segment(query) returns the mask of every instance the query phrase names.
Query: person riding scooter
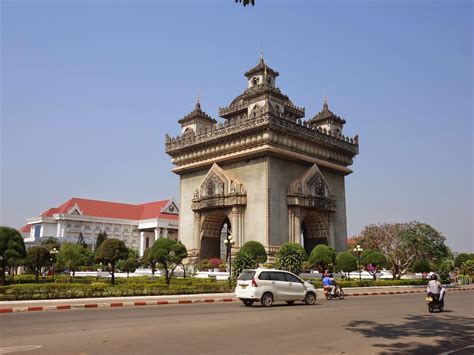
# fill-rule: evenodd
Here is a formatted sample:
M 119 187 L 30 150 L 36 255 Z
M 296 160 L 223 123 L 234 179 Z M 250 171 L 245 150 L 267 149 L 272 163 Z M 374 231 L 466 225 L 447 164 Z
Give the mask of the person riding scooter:
M 442 302 L 444 294 L 444 290 L 441 283 L 438 280 L 438 278 L 436 274 L 432 274 L 434 275 L 431 275 L 431 279 L 428 284 L 427 288 L 427 292 L 428 296 L 433 298 L 440 302 Z
M 330 290 L 331 295 L 334 295 L 335 289 L 336 289 L 335 282 L 333 278 L 333 274 L 331 273 L 329 274 L 323 278 L 323 288 L 326 290 Z

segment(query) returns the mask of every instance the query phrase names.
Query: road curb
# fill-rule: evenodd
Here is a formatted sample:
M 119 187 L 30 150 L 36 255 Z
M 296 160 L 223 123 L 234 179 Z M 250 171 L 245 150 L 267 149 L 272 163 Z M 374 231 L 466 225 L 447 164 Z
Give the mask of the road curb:
M 206 303 L 219 303 L 240 302 L 240 300 L 236 298 L 219 298 L 215 299 L 206 298 L 202 299 L 186 299 L 164 300 L 144 301 L 122 302 L 95 303 L 75 304 L 64 304 L 48 306 L 13 307 L 4 308 L 0 308 L 0 314 L 12 313 L 29 312 L 56 311 L 62 311 L 76 309 L 89 309 L 108 308 L 131 307 L 167 305 L 175 304 L 180 305 Z M 409 290 L 405 291 L 392 291 L 370 292 L 354 293 L 346 294 L 345 297 L 377 296 L 403 294 L 425 293 L 425 290 Z M 457 288 L 449 289 L 449 291 L 470 291 L 474 290 L 474 286 L 469 288 Z

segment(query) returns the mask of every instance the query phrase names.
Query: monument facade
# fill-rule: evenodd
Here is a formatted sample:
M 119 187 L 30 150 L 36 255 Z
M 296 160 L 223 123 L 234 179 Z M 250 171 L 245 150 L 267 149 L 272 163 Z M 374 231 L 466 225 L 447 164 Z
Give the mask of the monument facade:
M 353 172 L 349 168 L 359 151 L 358 135 L 351 139 L 343 135 L 343 128 L 346 121 L 330 111 L 325 97 L 322 110 L 312 118 L 305 120 L 305 109 L 297 106 L 275 85 L 279 73 L 268 66 L 262 57 L 257 65 L 245 73 L 247 80 L 247 89 L 227 106 L 218 110 L 223 122 L 218 122 L 203 111 L 198 100 L 193 111 L 178 121 L 181 125 L 182 134 L 173 138 L 166 134 L 166 151 L 175 167 L 172 171 L 180 176 L 180 214 L 179 237 L 193 257 L 206 258 L 222 256 L 224 238 L 231 232 L 236 242 L 236 250 L 249 240 L 256 240 L 263 244 L 271 256 L 284 242 L 302 243 L 308 253 L 318 244 L 327 244 L 338 250 L 345 250 L 347 237 L 345 191 L 345 177 Z

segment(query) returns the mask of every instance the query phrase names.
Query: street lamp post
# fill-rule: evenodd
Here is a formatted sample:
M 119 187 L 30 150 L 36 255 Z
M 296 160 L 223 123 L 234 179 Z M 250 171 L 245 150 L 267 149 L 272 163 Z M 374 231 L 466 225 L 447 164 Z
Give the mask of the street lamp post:
M 235 241 L 232 236 L 233 235 L 228 234 L 225 240 L 224 239 L 224 243 L 226 246 L 227 257 L 229 261 L 229 284 L 231 283 L 232 271 L 232 266 L 231 253 L 233 245 L 235 245 Z
M 358 258 L 358 263 L 359 277 L 359 281 L 361 281 L 361 254 L 363 250 L 360 246 L 361 245 L 358 245 L 352 250 L 357 254 Z
M 54 268 L 55 256 L 59 251 L 54 247 L 50 252 L 50 259 L 52 263 L 52 280 L 54 283 Z

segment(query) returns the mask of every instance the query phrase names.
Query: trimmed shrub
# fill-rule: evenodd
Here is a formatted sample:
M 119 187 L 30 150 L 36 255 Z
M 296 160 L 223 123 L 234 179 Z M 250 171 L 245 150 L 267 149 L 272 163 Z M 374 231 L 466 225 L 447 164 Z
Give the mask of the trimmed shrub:
M 267 260 L 267 254 L 263 245 L 260 243 L 256 241 L 248 241 L 241 247 L 240 252 L 242 252 L 248 254 L 255 259 L 257 263 L 265 263 Z
M 235 279 L 241 274 L 244 269 L 253 269 L 257 267 L 257 262 L 256 258 L 252 255 L 248 253 L 241 251 L 237 253 L 237 254 L 232 265 L 232 277 Z
M 307 259 L 307 255 L 303 247 L 299 244 L 287 243 L 282 245 L 276 254 L 275 266 L 279 269 L 289 271 L 297 275 L 301 273 L 302 267 L 303 262 Z

